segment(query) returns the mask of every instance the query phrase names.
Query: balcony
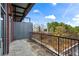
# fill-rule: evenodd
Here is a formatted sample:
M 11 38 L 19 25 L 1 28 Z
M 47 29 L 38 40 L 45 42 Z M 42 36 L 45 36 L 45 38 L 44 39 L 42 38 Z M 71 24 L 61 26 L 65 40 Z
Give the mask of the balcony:
M 9 53 L 9 49 L 10 47 L 10 53 L 13 52 L 11 53 L 15 53 L 12 55 L 21 55 L 19 54 L 24 55 L 45 55 L 60 56 L 78 56 L 79 54 L 79 37 L 78 39 L 74 38 L 66 37 L 57 36 L 53 35 L 50 33 L 39 32 L 40 29 L 44 29 L 39 27 L 41 26 L 37 26 L 36 30 L 38 30 L 38 32 L 33 32 L 33 24 L 34 26 L 33 22 L 30 22 L 30 19 L 29 17 L 25 17 L 31 9 L 32 8 L 34 4 L 29 4 L 31 3 L 27 4 L 18 4 L 15 3 L 11 4 L 7 4 L 8 8 L 6 8 L 10 10 L 7 11 L 8 15 L 6 15 L 5 8 L 3 10 L 1 5 L 1 18 L 3 18 L 3 22 L 4 20 L 2 27 L 3 27 L 2 31 L 3 29 L 3 37 L 1 37 L 1 41 L 3 38 L 3 54 L 6 54 L 6 52 Z M 25 23 L 27 22 L 21 22 L 24 18 L 24 17 L 28 19 L 29 19 L 29 22 Z M 58 30 L 61 29 L 65 30 L 64 26 L 60 27 L 59 26 Z M 39 13 L 39 11 L 37 10 L 34 12 Z M 41 13 L 39 14 L 43 16 L 46 16 Z M 6 18 L 8 19 L 4 19 L 4 16 L 8 17 Z M 32 54 L 32 52 L 35 53 L 35 52 L 38 54 Z M 13 44 L 9 47 L 9 43 L 11 44 Z M 12 52 L 11 49 L 14 49 L 14 51 Z M 21 39 L 26 39 L 24 40 L 19 40 Z M 29 39 L 31 41 L 26 41 Z M 40 52 L 35 51 L 37 50 Z M 70 25 L 69 28 L 71 28 Z M 30 45 L 30 47 L 27 46 Z M 63 30 L 59 31 L 60 32 Z M 3 7 L 5 7 L 4 5 Z M 6 21 L 8 22 L 5 22 Z M 52 30 L 53 32 L 53 29 Z

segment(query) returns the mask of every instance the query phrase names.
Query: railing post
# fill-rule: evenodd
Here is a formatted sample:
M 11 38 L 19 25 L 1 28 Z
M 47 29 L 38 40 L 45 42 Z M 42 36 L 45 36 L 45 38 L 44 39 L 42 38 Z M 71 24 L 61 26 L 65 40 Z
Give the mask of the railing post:
M 41 44 L 42 42 L 42 33 L 40 34 L 41 36 Z M 42 44 L 41 45 L 42 47 Z
M 69 56 L 72 56 L 72 47 L 71 50 L 71 55 Z M 71 41 L 71 48 L 72 46 L 72 39 Z
M 58 57 L 59 55 L 59 36 L 58 38 Z
M 70 47 L 69 44 L 69 38 L 68 41 L 68 49 Z M 69 49 L 68 52 L 68 57 L 70 53 L 69 54 Z
M 79 39 L 78 41 L 78 57 L 79 55 Z
M 75 56 L 75 47 L 73 51 L 73 56 Z M 75 40 L 73 40 L 74 42 L 75 45 Z

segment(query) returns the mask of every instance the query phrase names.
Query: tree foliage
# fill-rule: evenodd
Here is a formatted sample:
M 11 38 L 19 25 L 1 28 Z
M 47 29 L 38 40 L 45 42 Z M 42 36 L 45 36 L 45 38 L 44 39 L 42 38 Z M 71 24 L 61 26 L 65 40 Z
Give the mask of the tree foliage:
M 55 35 L 62 36 L 66 36 L 69 37 L 67 36 L 72 37 L 78 37 L 79 33 L 79 26 L 72 27 L 71 25 L 68 25 L 62 22 L 60 23 L 56 22 L 52 22 L 47 24 L 48 30 L 48 31 L 53 33 Z

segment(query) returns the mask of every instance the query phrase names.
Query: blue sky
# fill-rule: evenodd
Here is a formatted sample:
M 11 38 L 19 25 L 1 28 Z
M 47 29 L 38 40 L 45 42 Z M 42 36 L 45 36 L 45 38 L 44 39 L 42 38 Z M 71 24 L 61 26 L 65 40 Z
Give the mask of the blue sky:
M 38 25 L 44 24 L 45 25 L 49 22 L 57 21 L 58 22 L 63 22 L 70 25 L 74 26 L 78 26 L 79 24 L 79 4 L 75 3 L 70 4 L 72 3 L 37 3 L 37 5 L 36 3 L 26 17 L 30 17 L 31 18 L 31 22 L 33 22 L 35 24 L 40 24 Z M 26 19 L 23 21 L 28 21 Z

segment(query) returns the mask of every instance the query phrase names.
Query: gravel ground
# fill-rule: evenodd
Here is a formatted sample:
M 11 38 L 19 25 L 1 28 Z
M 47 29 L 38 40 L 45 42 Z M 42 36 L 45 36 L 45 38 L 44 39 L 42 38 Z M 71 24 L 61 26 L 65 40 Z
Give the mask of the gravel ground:
M 9 49 L 9 54 L 5 56 L 52 56 L 51 53 L 50 54 L 47 50 L 37 43 L 33 41 L 28 41 L 27 39 L 23 39 L 21 40 L 17 40 L 11 43 L 10 44 L 10 49 L 9 47 L 10 51 Z M 55 55 L 54 53 L 53 57 Z

